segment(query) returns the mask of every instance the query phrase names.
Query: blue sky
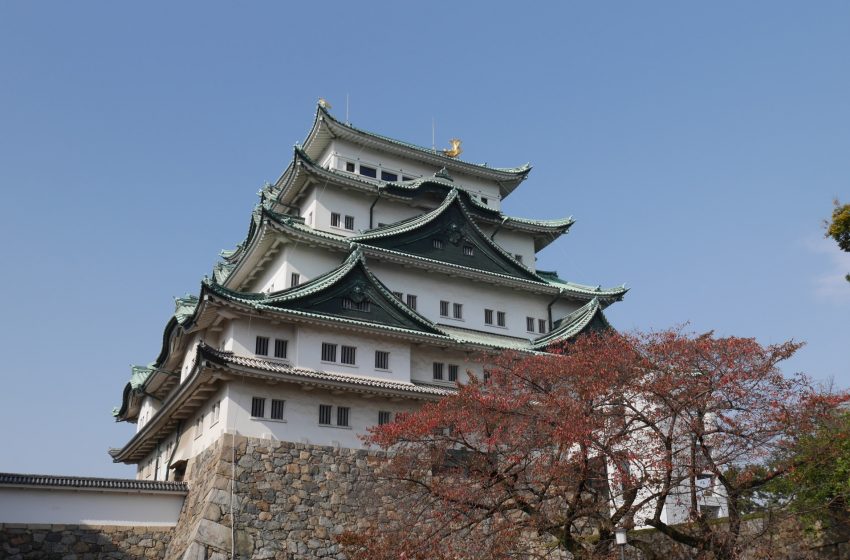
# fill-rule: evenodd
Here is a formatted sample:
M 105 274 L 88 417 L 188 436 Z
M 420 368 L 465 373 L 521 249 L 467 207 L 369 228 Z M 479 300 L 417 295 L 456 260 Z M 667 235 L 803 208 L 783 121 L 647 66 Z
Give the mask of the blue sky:
M 850 259 L 822 237 L 832 198 L 850 199 L 850 4 L 843 2 L 563 2 L 558 4 L 402 2 L 357 4 L 327 1 L 319 3 L 227 2 L 136 3 L 0 2 L 0 232 L 3 242 L 0 413 L 0 471 L 132 476 L 132 468 L 112 464 L 105 450 L 125 444 L 135 426 L 113 423 L 109 410 L 118 403 L 132 363 L 148 363 L 156 357 L 175 296 L 197 291 L 220 251 L 243 240 L 258 188 L 276 179 L 311 126 L 315 100 L 325 96 L 343 118 L 348 94 L 353 125 L 428 146 L 434 119 L 438 144 L 462 137 L 466 159 L 504 167 L 531 162 L 535 170 L 503 207 L 510 214 L 544 218 L 572 215 L 578 220 L 571 232 L 539 255 L 538 267 L 557 270 L 570 280 L 609 286 L 626 282 L 633 290 L 607 314 L 618 329 L 659 329 L 687 322 L 692 330 L 755 337 L 766 344 L 792 338 L 809 343 L 785 368 L 850 387 L 850 285 L 843 281 Z

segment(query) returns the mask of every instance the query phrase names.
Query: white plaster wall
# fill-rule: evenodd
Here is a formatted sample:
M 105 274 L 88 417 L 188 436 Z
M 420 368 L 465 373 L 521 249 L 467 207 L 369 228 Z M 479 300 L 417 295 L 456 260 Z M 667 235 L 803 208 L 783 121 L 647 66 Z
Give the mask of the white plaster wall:
M 0 523 L 90 525 L 175 526 L 184 500 L 181 494 L 161 494 L 130 492 L 104 492 L 38 488 L 21 488 L 0 486 Z
M 302 284 L 341 265 L 347 255 L 341 252 L 336 252 L 324 249 L 317 249 L 303 244 L 291 243 L 276 255 L 267 266 L 265 270 L 249 288 L 249 291 L 262 292 L 279 291 L 290 287 L 291 273 L 296 272 L 300 274 L 300 283 Z M 330 218 L 328 213 L 328 224 Z
M 533 271 L 536 271 L 536 258 L 533 237 L 529 234 L 501 228 L 496 234 L 493 241 L 511 255 L 522 255 L 522 263 Z M 481 229 L 486 232 L 488 237 L 492 234 L 496 226 L 485 225 Z
M 396 265 L 369 261 L 368 265 L 378 278 L 393 291 L 401 291 L 405 296 L 409 293 L 417 296 L 417 311 L 432 321 L 458 327 L 489 332 L 501 335 L 533 339 L 540 334 L 526 331 L 526 316 L 538 319 L 548 319 L 548 305 L 553 296 L 535 294 L 466 279 L 448 277 L 444 274 L 424 272 L 418 269 L 406 269 Z M 463 321 L 439 315 L 440 300 L 463 304 Z M 484 319 L 484 309 L 493 309 L 495 322 L 495 311 L 506 311 L 506 326 L 486 325 Z M 571 302 L 562 302 L 561 306 L 567 309 Z M 572 309 L 579 307 L 573 303 Z
M 385 199 L 379 199 L 375 206 L 373 213 L 373 228 L 377 228 L 381 223 L 386 224 L 391 224 L 403 220 L 415 217 L 428 212 L 429 209 L 421 208 L 398 202 Z M 431 209 L 436 208 L 437 204 L 433 204 L 430 209 Z
M 414 380 L 447 387 L 454 387 L 457 383 L 448 381 L 448 364 L 458 365 L 458 381 L 464 383 L 468 381 L 468 371 L 472 371 L 480 380 L 483 370 L 483 365 L 480 360 L 481 356 L 473 352 L 463 352 L 424 346 L 414 346 L 411 352 L 412 363 L 411 368 L 411 379 Z M 443 374 L 444 378 L 443 382 L 433 379 L 433 366 L 435 362 L 444 363 Z
M 140 407 L 136 427 L 137 433 L 148 422 L 159 409 L 161 406 L 161 402 L 150 397 L 144 397 L 144 398 Z
M 369 229 L 369 208 L 375 199 L 359 192 L 346 190 L 330 184 L 324 188 L 316 188 L 316 203 L 314 207 L 314 228 L 340 235 L 349 236 L 355 235 Z M 354 216 L 354 230 L 343 229 L 345 215 Z M 341 214 L 340 227 L 331 227 L 331 216 L 333 212 Z
M 416 178 L 423 176 L 432 176 L 441 168 L 392 156 L 338 139 L 332 142 L 325 153 L 317 159 L 326 162 L 326 166 L 331 167 L 339 171 L 345 171 L 345 162 L 350 161 L 357 164 L 362 163 L 378 169 L 378 179 L 380 179 L 380 171 L 384 170 L 401 175 L 410 176 Z M 488 198 L 490 206 L 498 209 L 500 205 L 499 186 L 495 181 L 489 181 L 457 172 L 450 171 L 455 184 L 464 189 L 474 193 L 478 193 Z
M 359 436 L 366 434 L 369 427 L 378 425 L 378 411 L 387 411 L 393 414 L 416 409 L 420 406 L 416 401 L 391 400 L 377 397 L 369 398 L 349 393 L 336 394 L 323 390 L 305 390 L 296 385 L 255 383 L 242 380 L 229 383 L 227 387 L 227 432 L 246 436 L 322 445 L 338 445 L 343 447 L 364 448 Z M 348 428 L 319 425 L 319 404 L 333 405 L 332 421 L 336 422 L 336 406 L 350 407 Z M 266 398 L 266 419 L 251 418 L 252 397 Z M 283 421 L 270 419 L 271 398 L 285 400 Z
M 203 337 L 203 333 L 194 333 L 191 337 L 186 347 L 187 349 L 183 357 L 183 360 L 181 366 L 180 382 L 183 382 L 192 370 L 194 365 L 197 353 L 197 347 Z

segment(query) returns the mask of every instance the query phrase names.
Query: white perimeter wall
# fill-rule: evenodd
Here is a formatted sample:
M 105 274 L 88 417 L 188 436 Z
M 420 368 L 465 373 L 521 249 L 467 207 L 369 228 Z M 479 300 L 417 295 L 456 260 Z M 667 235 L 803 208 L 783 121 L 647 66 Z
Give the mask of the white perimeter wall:
M 124 492 L 106 492 L 51 489 L 35 487 L 0 487 L 0 523 L 94 525 L 175 526 L 184 500 L 181 494 Z

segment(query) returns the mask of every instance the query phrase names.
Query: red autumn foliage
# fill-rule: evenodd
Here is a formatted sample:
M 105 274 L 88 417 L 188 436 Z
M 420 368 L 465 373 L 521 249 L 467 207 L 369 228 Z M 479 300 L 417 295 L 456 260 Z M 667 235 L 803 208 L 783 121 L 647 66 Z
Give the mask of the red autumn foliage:
M 753 540 L 741 523 L 742 506 L 756 490 L 793 468 L 791 449 L 799 436 L 813 431 L 821 419 L 848 396 L 820 392 L 805 376 L 785 377 L 776 366 L 801 346 L 792 342 L 765 347 L 750 339 L 686 335 L 676 330 L 658 333 L 587 335 L 552 353 L 535 355 L 508 353 L 486 358 L 486 379 L 471 378 L 456 394 L 374 429 L 366 441 L 390 452 L 377 484 L 387 516 L 385 522 L 362 531 L 345 533 L 339 539 L 348 555 L 356 560 L 554 557 L 567 552 L 581 559 L 611 555 L 614 527 L 649 526 L 708 557 L 731 558 Z M 721 504 L 727 523 L 709 523 L 710 501 Z

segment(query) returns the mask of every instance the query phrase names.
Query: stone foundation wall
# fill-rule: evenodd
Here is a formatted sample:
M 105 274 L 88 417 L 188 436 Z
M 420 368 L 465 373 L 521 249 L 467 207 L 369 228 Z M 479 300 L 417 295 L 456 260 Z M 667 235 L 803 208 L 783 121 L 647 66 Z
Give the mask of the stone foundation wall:
M 190 492 L 166 555 L 168 559 L 214 560 L 229 558 L 234 542 L 238 558 L 293 560 L 321 558 L 344 559 L 333 537 L 345 531 L 380 519 L 388 513 L 375 498 L 374 491 L 368 484 L 372 475 L 382 464 L 382 454 L 377 452 L 239 437 L 226 435 L 191 462 L 187 470 Z
M 142 527 L 54 525 L 0 524 L 0 557 L 7 560 L 62 559 L 68 560 L 131 559 L 163 559 L 171 536 L 172 527 Z

